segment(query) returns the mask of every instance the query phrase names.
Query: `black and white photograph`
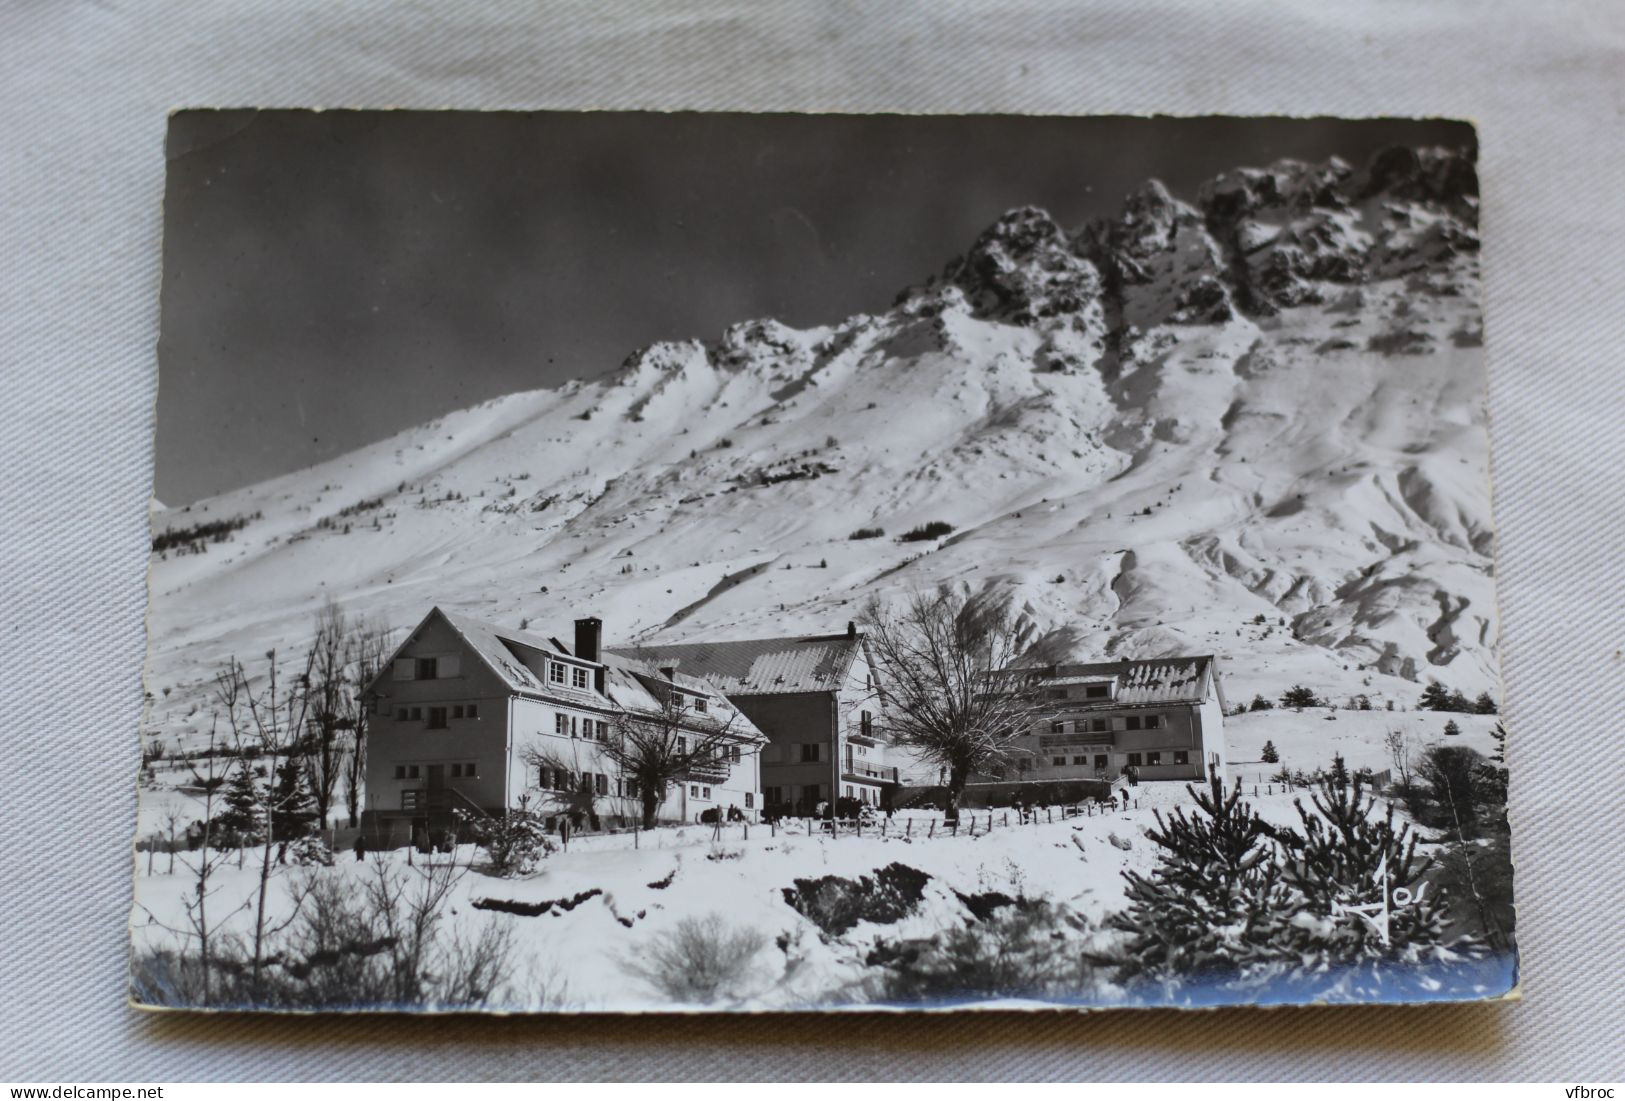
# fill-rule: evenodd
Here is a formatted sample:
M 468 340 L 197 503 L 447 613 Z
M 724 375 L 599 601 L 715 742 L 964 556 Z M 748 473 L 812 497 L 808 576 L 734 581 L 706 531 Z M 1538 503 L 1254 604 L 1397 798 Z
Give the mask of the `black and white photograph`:
M 143 1009 L 557 1013 L 1016 1009 L 1485 1001 L 1517 997 L 1519 980 L 1489 468 L 1476 131 L 1450 119 L 189 109 L 168 120 L 147 659 L 130 920 L 130 1000 Z

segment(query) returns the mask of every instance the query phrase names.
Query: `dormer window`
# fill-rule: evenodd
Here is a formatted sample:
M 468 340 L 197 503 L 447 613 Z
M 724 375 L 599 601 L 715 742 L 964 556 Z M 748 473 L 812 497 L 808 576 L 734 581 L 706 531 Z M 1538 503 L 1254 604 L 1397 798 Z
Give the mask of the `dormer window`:
M 548 667 L 549 681 L 554 684 L 563 685 L 566 683 L 566 671 L 564 665 L 558 662 L 550 662 Z
M 1089 699 L 1105 699 L 1110 697 L 1110 684 L 1092 684 L 1085 687 L 1085 696 Z
M 414 679 L 421 680 L 430 680 L 437 679 L 437 657 L 421 657 L 416 659 Z
M 571 671 L 572 687 L 578 689 L 585 689 L 588 685 L 588 672 L 585 668 L 573 667 Z
M 707 712 L 708 706 L 708 702 L 704 697 L 696 696 L 693 699 L 693 708 L 696 712 L 703 713 Z

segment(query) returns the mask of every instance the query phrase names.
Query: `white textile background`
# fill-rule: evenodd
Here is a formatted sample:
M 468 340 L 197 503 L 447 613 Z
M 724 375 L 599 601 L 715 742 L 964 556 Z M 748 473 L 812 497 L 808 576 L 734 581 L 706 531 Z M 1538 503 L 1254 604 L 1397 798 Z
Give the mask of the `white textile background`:
M 1531 1078 L 1581 1081 L 1625 1074 L 1625 878 L 1621 544 L 1625 541 L 1625 390 L 1618 368 L 1625 244 L 1625 6 L 1614 2 L 1114 2 L 402 4 L 282 0 L 206 3 L 8 1 L 0 10 L 1 357 L 5 416 L 0 421 L 0 723 L 0 1080 L 49 1082 L 221 1078 L 929 1078 Z M 1525 1001 L 1498 1006 L 908 1017 L 462 1019 L 145 1016 L 125 1007 L 124 981 L 152 451 L 165 112 L 201 105 L 763 109 L 946 112 L 1442 115 L 1476 120 L 1482 145 L 1488 348 Z

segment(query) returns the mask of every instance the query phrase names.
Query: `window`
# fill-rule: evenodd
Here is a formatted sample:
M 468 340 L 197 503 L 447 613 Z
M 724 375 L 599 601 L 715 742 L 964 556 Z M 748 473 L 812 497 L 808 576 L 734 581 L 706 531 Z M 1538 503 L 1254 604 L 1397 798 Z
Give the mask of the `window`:
M 746 809 L 754 809 L 754 792 L 746 792 L 744 796 L 745 806 Z
M 1162 716 L 1154 714 L 1145 717 L 1144 724 L 1146 730 L 1157 729 L 1162 728 Z
M 1161 764 L 1161 755 L 1160 751 L 1151 751 L 1146 754 L 1146 764 L 1149 766 L 1156 766 Z
M 854 792 L 852 785 L 845 785 L 845 798 L 853 798 Z
M 415 721 L 423 718 L 422 707 L 412 707 L 410 710 L 410 718 Z
M 821 747 L 820 743 L 802 743 L 800 747 L 800 760 L 805 763 L 808 762 L 816 762 L 820 760 L 821 755 L 820 751 Z
M 1089 730 L 1093 732 L 1108 732 L 1110 728 L 1109 720 L 1105 718 L 1096 718 L 1089 721 Z
M 740 746 L 734 745 L 729 748 L 728 755 L 730 760 L 735 763 L 739 763 L 742 758 L 742 750 Z
M 1110 694 L 1110 686 L 1105 684 L 1087 685 L 1085 692 L 1086 698 L 1093 699 L 1100 699 L 1109 698 Z
M 398 721 L 405 721 L 409 719 L 409 710 L 403 707 L 401 708 L 397 708 L 395 716 Z
M 590 795 L 594 793 L 594 779 L 593 774 L 583 771 L 580 775 L 579 790 L 581 794 Z
M 861 712 L 860 717 L 860 727 L 861 733 L 865 736 L 871 736 L 873 732 L 873 719 L 872 714 L 866 710 Z
M 1056 756 L 1052 758 L 1052 765 L 1057 767 L 1067 765 L 1067 758 L 1064 756 Z
M 569 732 L 569 718 L 563 713 L 555 713 L 555 735 L 567 735 Z
M 401 809 L 406 810 L 415 810 L 418 806 L 418 802 L 419 792 L 412 790 L 404 790 L 401 794 Z
M 676 749 L 678 754 L 686 754 L 687 750 L 687 740 L 685 736 L 679 735 L 676 739 Z
M 416 764 L 407 766 L 407 779 L 416 779 L 420 778 L 420 767 Z
M 466 706 L 465 715 L 467 718 L 474 719 L 479 717 L 477 704 L 470 704 Z
M 1138 753 L 1129 753 L 1127 763 L 1129 766 L 1138 767 L 1142 765 L 1142 754 Z
M 546 766 L 539 766 L 538 787 L 545 790 L 551 789 L 552 785 L 552 780 L 551 769 Z
M 595 779 L 596 781 L 596 793 L 599 795 L 607 795 L 609 790 L 608 777 L 604 774 L 597 774 Z
M 702 788 L 702 798 L 707 800 L 711 799 L 711 788 L 707 786 Z
M 464 717 L 464 709 L 462 705 L 454 705 L 452 708 L 452 712 L 451 717 L 454 719 L 460 719 Z
M 463 768 L 463 776 L 466 778 L 473 778 L 477 776 L 475 765 L 473 762 L 465 762 Z
M 1086 755 L 1077 755 L 1072 758 L 1072 764 L 1076 766 L 1084 766 L 1088 764 L 1088 759 Z
M 639 784 L 636 778 L 630 777 L 625 780 L 626 795 L 630 798 L 637 798 L 639 795 Z
M 1050 728 L 1052 734 L 1060 734 L 1065 732 L 1065 723 L 1060 721 L 1051 722 Z
M 406 778 L 406 768 L 402 765 L 396 765 L 394 769 L 394 777 L 397 779 L 402 779 Z
M 692 798 L 699 798 L 699 785 L 691 785 L 690 790 L 690 794 Z
M 1182 750 L 1173 751 L 1173 763 L 1177 765 L 1185 765 L 1189 763 L 1189 756 L 1188 751 Z
M 1108 764 L 1108 756 L 1105 754 L 1096 754 L 1094 757 L 1094 768 L 1104 770 Z
M 453 778 L 460 778 L 462 774 L 462 767 L 461 763 L 455 762 L 450 765 L 450 776 Z
M 1142 726 L 1142 719 L 1138 716 L 1128 716 L 1125 722 L 1125 729 L 1130 730 L 1139 730 Z
M 708 709 L 708 701 L 703 697 L 695 696 L 693 700 L 693 707 L 696 712 L 702 713 L 706 713 Z
M 565 666 L 561 663 L 551 661 L 548 665 L 548 670 L 549 682 L 561 685 L 566 684 L 566 675 Z
M 415 672 L 415 679 L 422 680 L 432 680 L 437 678 L 437 657 L 421 657 L 416 659 Z
M 597 739 L 601 742 L 607 742 L 609 734 L 609 723 L 606 721 L 596 721 L 596 729 Z
M 571 683 L 573 688 L 580 689 L 585 689 L 588 685 L 588 672 L 585 668 L 573 667 L 571 671 Z
M 428 712 L 428 720 L 427 724 L 430 729 L 444 729 L 447 725 L 447 709 L 443 707 L 429 707 Z

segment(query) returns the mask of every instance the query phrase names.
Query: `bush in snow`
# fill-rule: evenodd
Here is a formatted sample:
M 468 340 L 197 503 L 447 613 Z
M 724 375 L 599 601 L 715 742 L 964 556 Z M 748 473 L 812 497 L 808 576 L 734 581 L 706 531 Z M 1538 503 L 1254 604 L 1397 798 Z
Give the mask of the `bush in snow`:
M 1256 693 L 1248 709 L 1254 712 L 1270 710 L 1274 708 L 1274 703 Z
M 1279 762 L 1279 755 L 1277 750 L 1272 741 L 1267 740 L 1261 752 L 1261 760 L 1265 763 L 1274 764 Z
M 484 823 L 481 828 L 479 842 L 486 850 L 493 872 L 505 877 L 529 874 L 540 860 L 554 851 L 554 846 L 547 836 L 544 820 L 529 809 L 529 797 L 521 795 L 518 806 L 509 810 L 503 815 Z
M 729 926 L 720 914 L 711 914 L 704 918 L 686 917 L 673 929 L 654 936 L 638 958 L 629 961 L 623 966 L 672 1001 L 683 1004 L 710 1004 L 722 998 L 740 995 L 739 985 L 747 975 L 752 958 L 768 943 L 765 935 L 754 928 Z
M 1065 944 L 1087 928 L 1078 916 L 1043 899 L 1019 898 L 985 917 L 945 931 L 933 937 L 877 945 L 864 962 L 879 971 L 872 981 L 871 998 L 881 1003 L 933 1005 L 996 998 L 1079 998 L 1095 987 L 1095 969 L 1083 960 L 1082 948 L 1066 949 Z
M 883 528 L 879 527 L 860 527 L 852 532 L 849 536 L 849 540 L 865 540 L 884 536 L 885 532 Z

